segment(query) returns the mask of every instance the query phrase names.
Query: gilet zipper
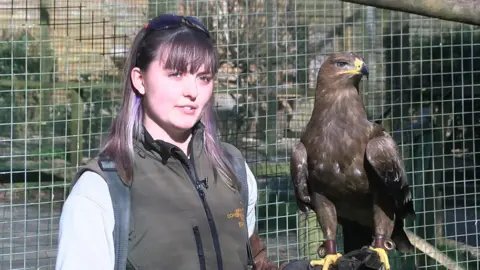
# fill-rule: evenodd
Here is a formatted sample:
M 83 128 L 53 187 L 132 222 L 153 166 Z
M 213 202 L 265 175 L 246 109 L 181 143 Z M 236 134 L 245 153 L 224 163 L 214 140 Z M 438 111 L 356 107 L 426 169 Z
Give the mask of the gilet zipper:
M 206 270 L 206 265 L 204 251 L 202 241 L 199 230 L 198 226 L 195 226 L 191 229 L 193 229 L 193 232 L 196 244 L 198 257 L 199 258 L 200 270 Z
M 191 181 L 195 188 L 199 196 L 203 206 L 207 218 L 213 241 L 214 248 L 216 256 L 218 266 L 218 270 L 223 270 L 223 261 L 220 246 L 218 232 L 210 208 L 206 199 L 206 195 L 201 186 L 202 185 L 197 176 L 194 166 L 194 159 L 193 157 L 194 155 L 191 143 L 189 146 L 189 151 L 191 155 L 190 161 L 187 157 L 182 151 L 178 151 L 182 157 L 185 163 L 187 172 Z

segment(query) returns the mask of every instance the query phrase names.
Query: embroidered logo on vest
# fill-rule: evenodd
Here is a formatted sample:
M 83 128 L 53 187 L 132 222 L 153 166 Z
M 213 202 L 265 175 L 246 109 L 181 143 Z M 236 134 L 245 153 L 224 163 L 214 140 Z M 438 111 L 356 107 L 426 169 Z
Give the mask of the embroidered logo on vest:
M 245 226 L 244 211 L 244 209 L 242 208 L 237 208 L 231 213 L 227 214 L 227 217 L 230 219 L 235 218 L 239 219 L 238 226 L 241 228 Z

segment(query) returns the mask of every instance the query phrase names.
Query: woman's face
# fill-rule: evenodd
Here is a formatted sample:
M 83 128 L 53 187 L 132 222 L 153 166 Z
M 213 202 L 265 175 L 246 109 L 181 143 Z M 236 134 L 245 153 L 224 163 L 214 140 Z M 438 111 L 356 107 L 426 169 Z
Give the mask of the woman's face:
M 132 82 L 137 90 L 144 96 L 143 101 L 145 116 L 144 120 L 147 127 L 155 124 L 168 133 L 172 132 L 175 133 L 188 131 L 195 125 L 202 115 L 203 110 L 210 99 L 213 92 L 213 74 L 205 71 L 205 67 L 201 66 L 194 74 L 188 73 L 181 73 L 175 70 L 171 70 L 164 68 L 164 61 L 153 61 L 145 72 L 141 72 L 139 68 L 134 68 L 131 73 Z

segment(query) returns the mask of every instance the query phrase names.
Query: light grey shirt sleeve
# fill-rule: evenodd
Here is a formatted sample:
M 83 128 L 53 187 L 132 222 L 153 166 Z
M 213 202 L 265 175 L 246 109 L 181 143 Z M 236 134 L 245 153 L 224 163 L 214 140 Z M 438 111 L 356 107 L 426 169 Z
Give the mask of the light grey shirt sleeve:
M 56 270 L 74 270 L 79 269 L 104 270 L 110 270 L 114 268 L 114 262 L 115 258 L 113 237 L 114 221 L 113 207 L 107 183 L 103 179 L 99 174 L 89 171 L 85 171 L 78 180 L 65 202 L 63 207 L 59 225 L 58 250 L 56 261 Z M 255 229 L 256 220 L 257 184 L 256 179 L 246 163 L 247 177 L 247 182 L 249 186 L 249 198 L 247 214 L 248 233 L 250 237 Z
M 63 207 L 59 225 L 58 251 L 56 261 L 56 270 L 74 270 L 79 269 L 106 270 L 110 270 L 114 268 L 114 256 L 113 233 L 114 223 L 113 208 L 109 193 L 108 186 L 101 176 L 93 172 L 86 171 L 78 180 L 65 202 Z

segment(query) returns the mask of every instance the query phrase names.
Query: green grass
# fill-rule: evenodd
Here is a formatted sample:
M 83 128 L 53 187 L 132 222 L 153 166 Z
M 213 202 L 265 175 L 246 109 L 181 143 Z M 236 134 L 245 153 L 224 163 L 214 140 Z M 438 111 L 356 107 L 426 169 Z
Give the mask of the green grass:
M 260 163 L 250 164 L 249 167 L 254 175 L 257 177 L 274 177 L 280 175 L 289 175 L 290 173 L 290 164 L 286 162 L 278 163 L 262 162 Z

